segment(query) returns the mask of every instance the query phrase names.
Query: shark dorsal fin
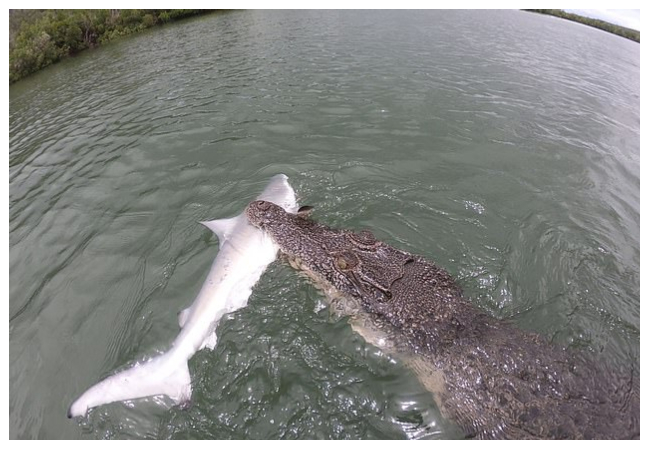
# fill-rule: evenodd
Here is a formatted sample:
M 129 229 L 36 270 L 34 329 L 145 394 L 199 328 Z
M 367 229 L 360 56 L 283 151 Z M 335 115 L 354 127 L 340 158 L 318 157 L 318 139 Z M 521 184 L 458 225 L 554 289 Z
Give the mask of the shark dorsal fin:
M 231 218 L 214 220 L 210 221 L 203 221 L 199 222 L 217 235 L 219 239 L 219 244 L 221 248 L 230 235 L 232 230 L 236 225 L 240 217 L 241 216 L 236 216 Z

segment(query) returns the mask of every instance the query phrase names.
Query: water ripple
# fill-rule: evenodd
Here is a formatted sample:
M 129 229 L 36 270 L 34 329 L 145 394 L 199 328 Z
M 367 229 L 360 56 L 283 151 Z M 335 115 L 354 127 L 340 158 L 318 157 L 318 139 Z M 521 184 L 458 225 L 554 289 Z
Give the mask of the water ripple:
M 273 264 L 252 295 L 248 307 L 227 316 L 218 329 L 219 343 L 214 352 L 201 351 L 189 362 L 195 389 L 190 409 L 170 408 L 162 397 L 99 407 L 78 424 L 65 419 L 65 408 L 83 389 L 121 367 L 163 351 L 178 333 L 176 312 L 192 303 L 218 250 L 217 239 L 196 221 L 236 215 L 275 173 L 286 172 L 302 203 L 314 205 L 314 219 L 340 228 L 371 229 L 379 239 L 425 257 L 452 272 L 476 306 L 566 346 L 584 349 L 615 365 L 640 368 L 640 176 L 639 45 L 599 31 L 519 11 L 242 11 L 208 16 L 156 29 L 82 54 L 11 86 L 9 111 L 10 373 L 10 436 L 14 438 L 456 438 L 459 431 L 442 416 L 432 397 L 404 366 L 354 335 L 346 321 L 329 316 L 320 292 L 281 263 Z

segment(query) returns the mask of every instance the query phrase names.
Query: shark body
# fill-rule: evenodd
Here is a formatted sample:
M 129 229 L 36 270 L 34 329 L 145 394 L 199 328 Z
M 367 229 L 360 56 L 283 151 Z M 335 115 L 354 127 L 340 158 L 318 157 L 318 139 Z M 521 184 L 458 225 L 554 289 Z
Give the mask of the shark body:
M 220 246 L 219 252 L 198 295 L 190 307 L 180 312 L 178 317 L 181 330 L 168 351 L 154 358 L 108 377 L 85 391 L 69 408 L 68 417 L 84 416 L 90 408 L 114 402 L 165 394 L 177 404 L 189 401 L 192 391 L 188 360 L 199 350 L 206 347 L 213 349 L 216 344 L 216 327 L 222 316 L 246 306 L 253 287 L 269 264 L 277 258 L 278 248 L 266 233 L 251 225 L 243 212 L 235 217 L 201 223 L 218 235 Z M 298 208 L 294 192 L 287 180 L 286 175 L 280 174 L 273 177 L 257 199 L 270 201 L 283 207 L 289 212 L 295 213 Z

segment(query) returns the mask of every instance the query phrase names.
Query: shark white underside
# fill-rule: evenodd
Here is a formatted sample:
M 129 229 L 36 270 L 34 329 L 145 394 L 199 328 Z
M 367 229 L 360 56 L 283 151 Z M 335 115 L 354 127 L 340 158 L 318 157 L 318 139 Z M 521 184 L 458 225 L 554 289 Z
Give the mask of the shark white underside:
M 219 236 L 220 250 L 198 295 L 191 306 L 178 315 L 181 331 L 167 352 L 109 377 L 88 389 L 69 408 L 67 417 L 84 416 L 90 408 L 114 402 L 159 395 L 165 395 L 178 404 L 189 400 L 192 392 L 188 361 L 197 351 L 205 347 L 212 349 L 216 346 L 215 328 L 223 315 L 246 306 L 253 287 L 269 264 L 276 259 L 278 248 L 264 232 L 249 224 L 243 212 L 235 217 L 201 223 Z M 273 177 L 257 199 L 269 201 L 280 205 L 289 212 L 295 213 L 298 208 L 294 192 L 287 180 L 286 175 L 280 174 Z

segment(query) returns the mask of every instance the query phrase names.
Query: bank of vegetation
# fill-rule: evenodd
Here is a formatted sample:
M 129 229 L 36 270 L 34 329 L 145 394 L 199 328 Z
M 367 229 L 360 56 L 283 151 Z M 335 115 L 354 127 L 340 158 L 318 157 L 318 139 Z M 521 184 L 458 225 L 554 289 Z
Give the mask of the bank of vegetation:
M 109 41 L 117 37 L 141 31 L 148 28 L 195 15 L 212 12 L 212 10 L 186 10 L 182 9 L 160 10 L 133 10 L 84 9 L 80 10 L 10 10 L 9 82 L 12 83 L 64 58 Z
M 603 30 L 626 38 L 640 43 L 640 31 L 635 30 L 617 25 L 604 21 L 590 18 L 571 13 L 558 9 L 528 9 L 527 11 L 550 15 L 577 22 Z

